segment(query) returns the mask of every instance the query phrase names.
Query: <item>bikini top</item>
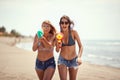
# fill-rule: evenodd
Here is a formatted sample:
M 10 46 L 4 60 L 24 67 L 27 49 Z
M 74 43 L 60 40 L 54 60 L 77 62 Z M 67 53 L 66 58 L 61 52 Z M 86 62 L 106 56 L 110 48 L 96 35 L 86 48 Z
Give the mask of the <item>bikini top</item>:
M 49 52 L 53 52 L 54 48 L 53 47 L 49 48 L 45 48 L 43 44 L 41 42 L 40 45 L 37 47 L 39 47 L 38 50 L 41 51 Z
M 42 51 L 49 52 L 53 52 L 53 48 L 41 48 L 43 49 L 40 48 L 37 50 Z
M 71 46 L 75 44 L 75 42 L 72 37 L 71 33 L 70 33 L 68 41 L 68 44 L 66 44 L 62 43 L 62 46 Z

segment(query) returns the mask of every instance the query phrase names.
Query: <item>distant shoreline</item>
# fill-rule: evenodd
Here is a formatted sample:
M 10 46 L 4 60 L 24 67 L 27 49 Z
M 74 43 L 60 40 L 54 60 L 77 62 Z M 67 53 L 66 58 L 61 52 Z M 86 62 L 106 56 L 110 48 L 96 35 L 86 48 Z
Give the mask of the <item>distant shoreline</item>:
M 33 42 L 33 38 L 31 37 L 8 37 L 0 36 L 0 42 L 7 44 L 11 46 L 15 46 L 17 43 L 28 42 Z

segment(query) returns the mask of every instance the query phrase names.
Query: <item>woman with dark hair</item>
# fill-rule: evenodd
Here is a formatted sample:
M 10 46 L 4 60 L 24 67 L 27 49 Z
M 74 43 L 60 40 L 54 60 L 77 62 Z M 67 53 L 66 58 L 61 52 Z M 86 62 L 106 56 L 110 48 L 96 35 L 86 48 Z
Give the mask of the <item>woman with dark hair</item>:
M 43 33 L 44 33 L 42 37 L 40 39 L 37 35 L 36 33 L 33 44 L 33 51 L 39 50 L 38 51 L 38 53 L 36 61 L 36 67 L 35 65 L 36 72 L 39 78 L 39 80 L 51 80 L 55 71 L 55 68 L 56 66 L 53 54 L 53 50 L 55 43 L 55 38 L 56 30 L 52 24 L 51 25 L 50 21 L 47 20 L 43 22 L 41 28 L 42 26 Z
M 78 66 L 82 63 L 81 58 L 83 49 L 82 44 L 80 40 L 80 38 L 77 32 L 78 31 L 73 30 L 72 27 L 73 25 L 74 27 L 74 24 L 70 19 L 68 16 L 65 15 L 61 17 L 60 20 L 59 24 L 60 26 L 60 30 L 63 35 L 63 39 L 62 39 L 61 43 L 57 43 L 56 46 L 56 51 L 59 52 L 60 50 L 60 54 L 58 60 L 58 68 L 59 72 L 60 80 L 67 80 L 67 68 L 69 72 L 69 80 L 76 80 L 77 73 L 78 69 Z M 75 42 L 76 40 L 79 48 L 78 54 L 77 54 L 75 45 Z

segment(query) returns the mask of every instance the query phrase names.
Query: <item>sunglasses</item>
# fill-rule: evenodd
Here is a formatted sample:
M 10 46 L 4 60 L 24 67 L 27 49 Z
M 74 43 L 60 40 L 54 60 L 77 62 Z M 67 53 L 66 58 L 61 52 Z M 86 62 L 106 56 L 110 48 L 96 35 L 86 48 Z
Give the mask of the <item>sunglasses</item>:
M 65 22 L 61 21 L 60 24 L 64 24 L 66 25 L 70 22 Z

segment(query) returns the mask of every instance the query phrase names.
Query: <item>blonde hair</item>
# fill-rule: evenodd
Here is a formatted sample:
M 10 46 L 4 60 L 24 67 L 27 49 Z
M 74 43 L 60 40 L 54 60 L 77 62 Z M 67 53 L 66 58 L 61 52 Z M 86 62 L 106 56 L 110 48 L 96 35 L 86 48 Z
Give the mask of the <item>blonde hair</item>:
M 42 25 L 45 24 L 46 24 L 50 25 L 51 29 L 49 33 L 53 34 L 54 36 L 56 34 L 56 30 L 54 26 L 53 26 L 49 20 L 44 20 L 46 21 L 43 21 Z

